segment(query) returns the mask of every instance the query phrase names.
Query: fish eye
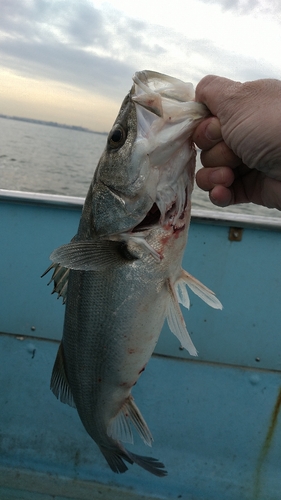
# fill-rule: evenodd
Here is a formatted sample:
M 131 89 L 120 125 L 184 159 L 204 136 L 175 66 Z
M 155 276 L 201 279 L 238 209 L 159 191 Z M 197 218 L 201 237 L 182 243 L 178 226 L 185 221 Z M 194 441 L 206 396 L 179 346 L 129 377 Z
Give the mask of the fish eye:
M 119 125 L 117 125 L 117 126 L 113 128 L 109 135 L 108 140 L 108 144 L 113 148 L 120 148 L 124 143 L 126 139 L 126 135 L 124 129 Z

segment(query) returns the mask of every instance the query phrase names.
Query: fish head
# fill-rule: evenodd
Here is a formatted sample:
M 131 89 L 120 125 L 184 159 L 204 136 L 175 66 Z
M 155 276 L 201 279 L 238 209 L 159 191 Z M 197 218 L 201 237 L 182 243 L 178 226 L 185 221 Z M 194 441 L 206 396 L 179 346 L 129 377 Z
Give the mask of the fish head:
M 192 85 L 172 77 L 151 71 L 136 72 L 133 78 L 134 84 L 123 102 L 118 115 L 108 137 L 106 147 L 98 165 L 90 190 L 94 232 L 101 236 L 131 231 L 149 216 L 153 221 L 163 225 L 169 219 L 180 220 L 190 198 L 193 186 L 195 163 L 195 152 L 191 139 L 192 134 L 198 122 L 208 115 L 208 109 L 202 104 L 194 102 L 194 91 Z M 156 220 L 156 210 L 158 215 Z
M 146 156 L 145 152 L 141 153 L 140 148 L 136 147 L 138 131 L 136 104 L 132 101 L 134 86 L 125 98 L 122 104 L 118 115 L 108 136 L 106 147 L 99 161 L 90 190 L 95 234 L 104 235 L 125 231 L 137 224 L 149 210 L 153 204 L 155 198 L 158 172 L 150 169 L 149 161 Z

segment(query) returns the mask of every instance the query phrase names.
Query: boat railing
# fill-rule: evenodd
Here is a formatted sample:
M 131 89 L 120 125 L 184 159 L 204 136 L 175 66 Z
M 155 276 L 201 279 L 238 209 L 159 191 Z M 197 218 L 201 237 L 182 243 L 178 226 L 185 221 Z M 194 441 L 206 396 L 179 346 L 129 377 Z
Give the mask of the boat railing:
M 264 228 L 272 230 L 281 231 L 281 217 L 263 216 L 229 212 L 227 210 L 221 211 L 192 208 L 191 211 L 191 216 L 193 220 L 197 222 L 210 223 L 216 225 L 230 225 L 234 227 L 255 227 Z M 35 203 L 40 204 L 62 205 L 66 207 L 73 208 L 82 209 L 84 201 L 83 197 L 68 196 L 64 195 L 34 192 L 10 190 L 0 189 L 0 200 L 15 202 Z

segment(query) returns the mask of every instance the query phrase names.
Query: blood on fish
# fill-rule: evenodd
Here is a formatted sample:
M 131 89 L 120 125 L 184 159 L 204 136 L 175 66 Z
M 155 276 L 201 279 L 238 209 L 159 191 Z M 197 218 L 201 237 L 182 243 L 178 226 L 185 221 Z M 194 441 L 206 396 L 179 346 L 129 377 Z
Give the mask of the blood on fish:
M 185 228 L 185 224 L 180 227 L 174 226 L 173 227 L 173 233 L 176 238 L 178 238 L 178 237 L 181 231 L 182 232 Z
M 119 387 L 124 387 L 125 389 L 125 387 L 129 389 L 134 385 L 136 384 L 134 382 L 134 384 L 124 381 L 126 382 L 121 382 L 119 385 Z
M 161 239 L 161 242 L 164 247 L 169 241 L 171 237 L 170 235 L 165 235 L 167 236 L 163 236 Z

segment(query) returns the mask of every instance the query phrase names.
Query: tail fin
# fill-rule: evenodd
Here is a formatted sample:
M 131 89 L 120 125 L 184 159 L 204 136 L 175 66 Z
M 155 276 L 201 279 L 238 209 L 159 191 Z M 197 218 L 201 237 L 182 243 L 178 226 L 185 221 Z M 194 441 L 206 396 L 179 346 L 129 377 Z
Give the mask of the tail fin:
M 165 465 L 161 462 L 154 458 L 150 457 L 142 456 L 131 453 L 126 450 L 126 452 L 129 458 L 135 463 L 144 469 L 153 474 L 159 477 L 163 477 L 167 475 L 167 471 L 165 469 Z
M 112 449 L 100 446 L 100 449 L 106 460 L 112 471 L 116 473 L 122 473 L 127 472 L 128 468 L 124 462 L 123 459 L 132 464 L 133 464 L 133 459 L 131 459 L 127 456 L 120 450 L 116 448 L 117 449 Z
M 102 447 L 100 449 L 108 463 L 112 471 L 116 473 L 122 473 L 127 472 L 128 468 L 124 462 L 124 460 L 131 464 L 135 463 L 144 469 L 153 474 L 159 477 L 163 477 L 167 475 L 164 464 L 156 459 L 155 458 L 137 455 L 130 452 L 121 446 L 119 450 L 117 447 L 113 449 Z

